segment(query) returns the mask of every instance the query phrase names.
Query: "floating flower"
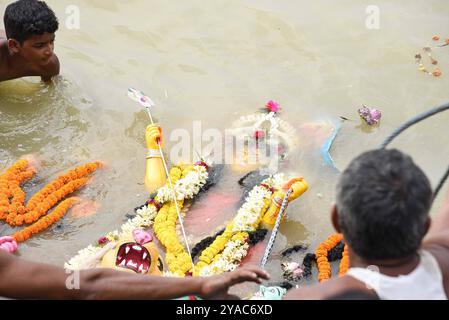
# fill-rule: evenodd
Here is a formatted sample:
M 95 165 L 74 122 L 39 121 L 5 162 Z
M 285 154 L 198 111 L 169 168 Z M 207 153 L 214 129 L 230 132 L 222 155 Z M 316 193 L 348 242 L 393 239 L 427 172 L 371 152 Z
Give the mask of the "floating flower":
M 275 112 L 275 113 L 279 111 L 280 109 L 280 105 L 276 102 L 272 100 L 269 100 L 266 105 L 267 110 L 269 110 L 271 112 Z
M 363 106 L 363 107 L 358 110 L 358 112 L 361 118 L 369 125 L 374 125 L 378 124 L 381 118 L 381 111 L 377 109 L 373 108 L 369 108 L 364 105 Z
M 433 35 L 435 36 L 432 36 L 432 40 L 437 41 L 441 40 L 439 39 L 441 38 L 437 35 Z
M 442 75 L 442 71 L 439 69 L 435 69 L 432 73 L 433 76 L 438 77 Z

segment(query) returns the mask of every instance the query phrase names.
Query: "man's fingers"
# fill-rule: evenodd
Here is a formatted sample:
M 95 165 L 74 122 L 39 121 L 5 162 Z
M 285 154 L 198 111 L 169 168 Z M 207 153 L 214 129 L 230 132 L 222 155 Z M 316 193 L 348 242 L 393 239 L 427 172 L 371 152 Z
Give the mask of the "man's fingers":
M 250 271 L 254 273 L 260 278 L 265 279 L 263 280 L 268 280 L 270 279 L 270 275 L 264 270 L 256 266 L 247 266 L 241 269 L 242 270 L 246 270 Z
M 239 283 L 247 281 L 259 283 L 260 284 L 263 280 L 267 280 L 269 279 L 269 275 L 264 271 L 258 268 L 249 268 L 245 269 L 241 269 L 234 272 L 236 273 L 231 277 L 231 286 Z

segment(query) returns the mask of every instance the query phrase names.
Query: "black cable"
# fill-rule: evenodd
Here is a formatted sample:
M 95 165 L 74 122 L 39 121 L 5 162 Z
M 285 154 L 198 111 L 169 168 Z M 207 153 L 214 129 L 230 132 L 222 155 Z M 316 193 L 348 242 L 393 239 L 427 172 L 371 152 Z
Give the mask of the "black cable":
M 441 180 L 440 181 L 435 190 L 434 194 L 434 198 L 436 198 L 436 196 L 439 192 L 443 186 L 445 182 L 449 176 L 449 166 L 445 174 Z
M 403 124 L 390 134 L 384 141 L 380 146 L 379 149 L 383 149 L 394 140 L 397 136 L 408 128 L 417 123 L 427 118 L 436 114 L 444 111 L 449 110 L 449 103 L 445 103 L 445 104 L 425 112 L 411 119 Z M 449 175 L 449 166 L 446 172 L 438 184 L 434 192 L 434 200 L 441 189 Z

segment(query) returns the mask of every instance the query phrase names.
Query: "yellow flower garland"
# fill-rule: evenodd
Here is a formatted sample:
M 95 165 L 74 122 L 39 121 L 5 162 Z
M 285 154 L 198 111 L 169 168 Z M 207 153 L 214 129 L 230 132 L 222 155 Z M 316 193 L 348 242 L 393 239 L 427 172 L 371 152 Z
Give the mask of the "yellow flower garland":
M 171 201 L 163 205 L 159 211 L 155 219 L 153 228 L 157 237 L 166 249 L 166 256 L 165 260 L 169 270 L 173 273 L 179 276 L 184 276 L 187 272 L 191 272 L 191 258 L 179 240 L 176 230 L 176 223 L 178 219 L 176 208 L 175 202 Z M 170 171 L 170 178 L 173 185 L 180 179 L 185 176 L 194 169 L 192 165 L 184 168 L 180 167 L 173 167 Z M 177 201 L 178 207 L 181 211 L 184 201 Z M 157 196 L 155 200 L 157 201 Z

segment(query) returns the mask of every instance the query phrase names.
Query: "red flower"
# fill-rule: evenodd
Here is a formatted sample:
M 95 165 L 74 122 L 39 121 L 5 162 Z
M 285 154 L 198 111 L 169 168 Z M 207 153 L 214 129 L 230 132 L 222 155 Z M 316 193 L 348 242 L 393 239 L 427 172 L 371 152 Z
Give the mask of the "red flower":
M 266 107 L 270 112 L 278 112 L 280 109 L 280 107 L 278 103 L 272 100 L 271 100 L 267 102 Z
M 209 168 L 209 167 L 206 163 L 202 161 L 199 161 L 195 163 L 195 165 L 199 165 L 205 167 L 207 171 Z
M 110 240 L 106 237 L 104 236 L 100 238 L 99 237 L 98 244 L 103 245 L 107 244 L 109 241 Z
M 257 130 L 256 132 L 255 130 L 254 137 L 257 140 L 264 138 L 265 134 L 265 132 L 261 130 Z

